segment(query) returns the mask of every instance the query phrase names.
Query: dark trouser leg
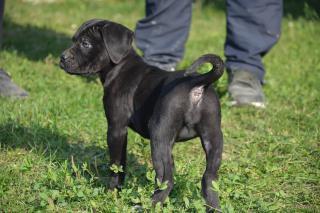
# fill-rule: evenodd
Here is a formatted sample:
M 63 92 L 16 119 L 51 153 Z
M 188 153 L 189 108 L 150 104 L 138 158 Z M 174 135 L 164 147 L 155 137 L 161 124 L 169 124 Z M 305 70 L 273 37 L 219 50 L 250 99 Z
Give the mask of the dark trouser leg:
M 226 66 L 228 70 L 244 70 L 252 72 L 262 83 L 265 72 L 262 62 L 262 58 L 272 47 L 279 39 L 282 14 L 282 0 L 227 0 L 227 36 L 225 46 Z
M 12 82 L 10 77 L 1 67 L 0 70 L 0 96 L 12 97 L 19 98 L 24 98 L 29 95 L 28 94 L 28 93 Z M 3 30 L 3 18 L 4 14 L 5 0 L 0 0 L 0 48 L 2 44 Z
M 186 42 L 191 22 L 192 8 L 192 0 L 186 0 L 180 1 L 172 0 L 146 0 L 146 17 L 138 22 L 136 26 L 135 36 L 136 36 L 136 46 L 143 51 L 145 60 L 151 64 L 154 62 L 162 64 L 177 64 L 182 59 L 184 52 L 184 46 Z

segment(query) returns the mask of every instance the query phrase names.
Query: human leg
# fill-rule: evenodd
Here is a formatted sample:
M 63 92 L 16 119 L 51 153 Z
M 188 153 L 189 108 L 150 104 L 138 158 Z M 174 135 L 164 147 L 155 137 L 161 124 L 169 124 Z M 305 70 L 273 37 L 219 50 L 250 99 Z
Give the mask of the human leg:
M 245 104 L 252 102 L 263 103 L 264 101 L 261 85 L 264 80 L 265 70 L 262 61 L 263 56 L 267 54 L 269 50 L 273 47 L 280 37 L 280 32 L 282 13 L 282 0 L 259 0 L 255 1 L 245 0 L 227 0 L 227 36 L 225 46 L 226 65 L 229 76 L 229 92 L 232 98 L 236 103 Z M 244 74 L 239 72 L 245 72 Z M 246 88 L 243 90 L 240 88 Z
M 135 33 L 137 47 L 143 51 L 145 62 L 169 70 L 177 64 L 183 57 L 185 44 L 188 36 L 189 30 L 191 24 L 192 4 L 191 0 L 178 1 L 172 0 L 146 0 L 146 17 L 142 19 L 137 23 Z
M 4 70 L 0 68 L 0 96 L 10 97 L 21 98 L 28 96 L 28 93 L 19 87 L 19 86 L 12 82 L 10 77 Z M 3 27 L 2 23 L 3 23 L 4 10 L 5 4 L 5 0 L 0 0 L 0 47 L 2 44 L 2 39 Z

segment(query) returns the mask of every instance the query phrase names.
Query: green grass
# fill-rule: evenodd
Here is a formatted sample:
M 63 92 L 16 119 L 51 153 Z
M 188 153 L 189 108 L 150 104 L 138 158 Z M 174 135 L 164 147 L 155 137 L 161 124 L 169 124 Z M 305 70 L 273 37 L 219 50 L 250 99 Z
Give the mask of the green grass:
M 24 0 L 11 0 L 6 2 L 4 45 L 0 55 L 0 65 L 13 76 L 14 81 L 29 91 L 30 97 L 25 100 L 12 100 L 0 97 L 0 212 L 32 212 L 37 211 L 74 212 L 131 212 L 136 205 L 142 205 L 142 212 L 148 212 L 151 208 L 150 198 L 154 184 L 149 142 L 132 132 L 129 133 L 127 180 L 123 190 L 119 192 L 105 190 L 108 182 L 107 165 L 109 160 L 106 143 L 106 124 L 101 100 L 103 91 L 98 81 L 67 75 L 57 66 L 59 55 L 70 43 L 70 39 L 76 28 L 87 19 L 95 17 L 109 19 L 122 23 L 133 29 L 137 20 L 144 16 L 144 1 L 132 0 L 123 1 L 57 0 L 52 3 L 41 3 L 37 4 Z M 249 108 L 231 108 L 227 106 L 226 85 L 226 75 L 218 82 L 218 89 L 221 95 L 222 113 L 222 123 L 225 142 L 222 165 L 220 171 L 219 188 L 221 201 L 224 212 L 320 212 L 320 153 L 319 149 L 320 133 L 319 129 L 320 119 L 319 111 L 320 99 L 320 24 L 318 7 L 312 7 L 315 3 L 309 5 L 302 1 L 286 1 L 286 12 L 283 20 L 281 40 L 264 60 L 267 71 L 266 79 L 267 83 L 264 88 L 268 102 L 267 110 L 257 110 Z M 164 207 L 163 212 L 203 212 L 205 208 L 200 192 L 200 181 L 205 165 L 205 157 L 199 140 L 178 144 L 173 148 L 176 168 L 175 177 L 175 187 Z M 200 7 L 198 2 L 194 8 L 192 29 L 187 45 L 185 58 L 180 67 L 186 67 L 201 54 L 211 52 L 222 55 L 225 33 L 225 18 L 223 2 L 219 1 L 212 5 Z

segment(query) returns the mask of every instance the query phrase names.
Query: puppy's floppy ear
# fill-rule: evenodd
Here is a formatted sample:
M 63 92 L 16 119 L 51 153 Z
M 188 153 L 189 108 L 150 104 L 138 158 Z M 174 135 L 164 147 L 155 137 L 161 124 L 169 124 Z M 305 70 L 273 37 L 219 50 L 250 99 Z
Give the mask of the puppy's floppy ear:
M 132 47 L 133 36 L 133 32 L 129 29 L 120 24 L 114 23 L 110 23 L 105 25 L 102 29 L 102 35 L 107 52 L 110 58 L 113 63 L 118 64 L 129 52 Z

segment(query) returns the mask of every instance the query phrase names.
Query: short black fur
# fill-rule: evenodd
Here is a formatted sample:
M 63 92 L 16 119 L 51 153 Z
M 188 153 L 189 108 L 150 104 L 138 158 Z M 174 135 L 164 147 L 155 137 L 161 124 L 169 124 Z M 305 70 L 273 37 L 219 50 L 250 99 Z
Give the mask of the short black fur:
M 107 141 L 111 160 L 110 164 L 115 164 L 126 169 L 127 127 L 131 128 L 142 136 L 151 140 L 152 161 L 156 172 L 156 179 L 162 183 L 168 181 L 167 188 L 162 190 L 156 188 L 152 197 L 154 203 L 163 202 L 173 188 L 173 166 L 172 149 L 175 141 L 185 141 L 199 136 L 206 155 L 206 169 L 202 179 L 202 192 L 209 209 L 219 209 L 219 201 L 217 193 L 212 189 L 212 181 L 217 179 L 221 159 L 223 143 L 223 136 L 221 130 L 221 117 L 219 100 L 213 88 L 208 86 L 223 74 L 224 65 L 220 57 L 210 54 L 205 55 L 196 60 L 187 71 L 167 72 L 146 64 L 138 54 L 132 49 L 133 32 L 127 28 L 119 24 L 110 21 L 94 19 L 83 24 L 75 34 L 73 38 L 74 43 L 69 49 L 65 50 L 61 56 L 60 66 L 68 73 L 78 75 L 99 74 L 104 90 L 103 102 L 106 116 L 108 122 Z M 125 172 L 115 173 L 111 171 L 111 188 L 120 188 L 125 178 Z M 200 75 L 195 72 L 202 63 L 210 63 L 214 66 L 208 73 Z

